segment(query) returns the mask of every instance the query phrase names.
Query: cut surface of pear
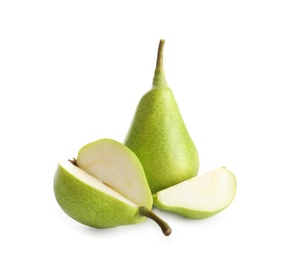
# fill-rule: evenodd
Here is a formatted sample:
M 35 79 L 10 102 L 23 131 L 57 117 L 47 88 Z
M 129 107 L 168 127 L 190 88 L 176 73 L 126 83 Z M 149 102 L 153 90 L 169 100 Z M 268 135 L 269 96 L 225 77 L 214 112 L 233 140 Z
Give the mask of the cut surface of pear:
M 109 139 L 101 139 L 86 145 L 79 150 L 76 161 L 76 165 L 80 168 L 104 183 L 138 205 L 143 205 L 149 207 L 153 204 L 151 193 L 145 175 L 143 167 L 135 154 L 124 145 L 116 141 Z
M 163 63 L 163 48 L 165 41 L 160 39 L 157 57 L 156 67 L 153 79 L 153 86 L 141 99 L 138 105 L 129 130 L 125 139 L 125 144 L 137 155 L 143 166 L 152 194 L 161 190 L 191 178 L 198 174 L 199 166 L 199 156 L 195 145 L 189 134 L 180 112 L 172 91 L 168 86 L 165 77 Z
M 221 167 L 210 172 L 197 176 L 178 184 L 163 190 L 153 195 L 155 206 L 161 209 L 171 211 L 186 217 L 193 218 L 206 218 L 214 215 L 228 207 L 233 200 L 235 196 L 237 183 L 234 174 L 229 171 L 224 167 Z
M 123 225 L 135 224 L 144 221 L 146 217 L 152 218 L 161 228 L 165 235 L 169 235 L 171 230 L 167 223 L 161 219 L 151 211 L 153 203 L 152 195 L 147 182 L 142 166 L 134 153 L 124 145 L 112 139 L 101 139 L 83 147 L 78 154 L 78 158 L 73 160 L 59 162 L 54 179 L 54 191 L 56 199 L 61 208 L 71 217 L 81 223 L 92 227 L 101 228 L 108 228 Z

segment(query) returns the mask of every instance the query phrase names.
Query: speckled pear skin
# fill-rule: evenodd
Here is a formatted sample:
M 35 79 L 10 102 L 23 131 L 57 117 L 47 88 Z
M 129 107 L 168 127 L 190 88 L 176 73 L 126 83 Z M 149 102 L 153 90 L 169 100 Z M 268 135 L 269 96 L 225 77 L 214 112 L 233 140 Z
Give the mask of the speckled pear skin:
M 162 57 L 162 48 L 164 44 L 164 40 L 160 40 L 157 62 L 152 89 L 145 94 L 141 99 L 138 105 L 128 133 L 125 140 L 125 144 L 137 155 L 143 166 L 152 194 L 198 175 L 199 167 L 199 156 L 195 145 L 189 134 L 178 107 L 171 89 L 168 86 L 165 80 Z
M 134 224 L 145 221 L 146 218 L 139 215 L 138 212 L 138 208 L 127 204 L 92 187 L 73 176 L 60 165 L 58 165 L 54 179 L 54 191 L 57 202 L 67 215 L 79 222 L 85 225 L 97 228 L 109 228 L 124 225 Z

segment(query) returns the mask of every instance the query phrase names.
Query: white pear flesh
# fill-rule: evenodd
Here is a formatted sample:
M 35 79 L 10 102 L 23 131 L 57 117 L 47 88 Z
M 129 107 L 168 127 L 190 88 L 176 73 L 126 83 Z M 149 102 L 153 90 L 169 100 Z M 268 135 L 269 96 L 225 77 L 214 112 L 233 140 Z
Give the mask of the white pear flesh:
M 156 207 L 164 210 L 171 211 L 186 217 L 200 219 L 209 217 L 215 215 L 229 206 L 235 197 L 237 185 L 235 175 L 224 167 L 222 167 L 212 171 L 195 177 L 160 191 L 153 195 L 154 203 Z
M 98 179 L 88 174 L 84 171 L 78 167 L 75 166 L 71 163 L 66 161 L 62 161 L 59 163 L 62 168 L 74 177 L 78 179 L 78 181 L 80 181 L 88 185 L 97 190 L 107 194 L 109 196 L 115 197 L 117 199 L 133 207 L 137 207 L 138 205 L 129 200 L 114 190 L 110 187 L 106 185 Z
M 77 156 L 76 165 L 80 168 L 104 183 L 138 205 L 141 206 L 151 207 L 153 202 L 151 193 L 144 171 L 143 167 L 137 157 L 129 148 L 122 144 L 111 139 L 101 139 L 86 145 L 80 149 Z

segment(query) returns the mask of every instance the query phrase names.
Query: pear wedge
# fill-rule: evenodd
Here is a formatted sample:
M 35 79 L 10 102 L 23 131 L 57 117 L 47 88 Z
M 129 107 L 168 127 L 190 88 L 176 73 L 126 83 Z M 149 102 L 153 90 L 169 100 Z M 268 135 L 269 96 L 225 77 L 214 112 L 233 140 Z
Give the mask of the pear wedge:
M 108 228 L 139 223 L 145 221 L 146 217 L 152 218 L 161 228 L 165 235 L 169 235 L 171 232 L 169 225 L 151 211 L 153 203 L 152 195 L 147 182 L 142 166 L 134 153 L 124 145 L 111 139 L 102 139 L 84 146 L 79 152 L 77 159 L 63 161 L 59 162 L 54 179 L 54 191 L 56 199 L 58 203 L 65 213 L 75 220 L 85 225 L 97 228 Z
M 235 175 L 224 167 L 221 167 L 210 172 L 197 176 L 178 184 L 163 190 L 153 195 L 155 206 L 163 210 L 171 211 L 186 217 L 191 218 L 200 219 L 212 216 L 220 212 L 230 205 L 234 198 L 235 197 L 237 185 Z

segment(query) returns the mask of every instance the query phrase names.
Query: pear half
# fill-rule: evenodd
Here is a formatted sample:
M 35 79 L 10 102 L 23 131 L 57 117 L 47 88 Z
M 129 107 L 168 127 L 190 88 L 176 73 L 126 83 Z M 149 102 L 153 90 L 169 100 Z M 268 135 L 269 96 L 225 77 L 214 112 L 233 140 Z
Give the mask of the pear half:
M 151 218 L 159 224 L 164 234 L 168 235 L 172 232 L 167 224 L 151 211 L 153 203 L 152 195 L 145 176 L 143 168 L 135 154 L 124 145 L 111 139 L 101 139 L 97 141 L 89 144 L 79 150 L 77 159 L 59 162 L 54 179 L 54 191 L 56 199 L 61 208 L 72 218 L 81 223 L 96 228 L 109 228 L 124 225 L 135 224 L 145 221 L 146 217 Z
M 186 217 L 200 219 L 212 216 L 218 213 L 230 205 L 235 196 L 237 183 L 234 174 L 226 169 L 225 167 L 222 167 L 190 179 L 163 190 L 153 195 L 154 201 L 154 205 L 159 208 L 164 210 L 171 211 Z

